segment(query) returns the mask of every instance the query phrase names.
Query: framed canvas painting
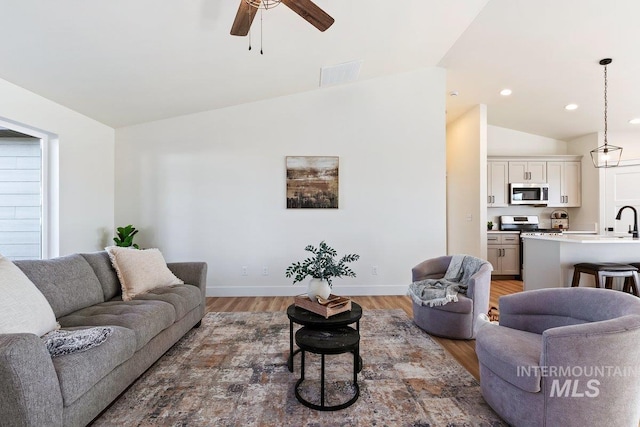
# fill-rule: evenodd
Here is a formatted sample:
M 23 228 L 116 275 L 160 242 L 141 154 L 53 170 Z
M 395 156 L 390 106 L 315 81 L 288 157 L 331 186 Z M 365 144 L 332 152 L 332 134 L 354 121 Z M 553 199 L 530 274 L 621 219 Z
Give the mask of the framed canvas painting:
M 335 156 L 286 156 L 286 196 L 288 209 L 337 209 L 339 198 L 339 157 Z

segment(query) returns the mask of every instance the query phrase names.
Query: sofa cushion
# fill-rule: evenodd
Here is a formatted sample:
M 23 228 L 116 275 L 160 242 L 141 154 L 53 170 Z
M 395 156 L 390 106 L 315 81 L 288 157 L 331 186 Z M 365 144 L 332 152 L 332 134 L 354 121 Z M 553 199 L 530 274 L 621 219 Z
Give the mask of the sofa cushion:
M 140 349 L 159 333 L 174 323 L 176 319 L 175 310 L 171 304 L 162 301 L 152 300 L 117 301 L 113 300 L 82 309 L 58 319 L 59 323 L 65 328 L 80 326 L 106 326 L 113 325 L 125 327 L 134 331 L 136 339 L 136 351 Z
M 55 329 L 57 325 L 54 313 L 47 299 L 20 269 L 8 259 L 1 255 L 0 257 L 0 334 L 21 333 L 30 333 L 41 336 Z
M 169 303 L 174 307 L 176 314 L 176 320 L 180 320 L 188 313 L 195 308 L 199 306 L 202 301 L 201 291 L 198 287 L 186 284 L 174 285 L 152 289 L 147 293 L 136 296 L 135 300 L 157 300 Z
M 127 301 L 133 299 L 136 295 L 141 294 L 158 287 L 185 283 L 173 274 L 167 266 L 163 256 L 159 250 L 154 248 L 142 250 L 112 246 L 106 248 L 116 272 L 122 288 L 122 300 Z
M 27 260 L 15 261 L 15 263 L 38 288 L 49 302 L 57 318 L 64 316 L 75 311 L 104 301 L 103 291 L 99 281 L 92 268 L 82 256 L 75 254 L 47 260 Z
M 80 254 L 90 265 L 98 278 L 103 290 L 104 301 L 110 300 L 121 293 L 121 287 L 116 272 L 106 251 L 98 251 L 100 252 L 86 253 L 82 253 Z
M 111 335 L 100 345 L 83 352 L 59 356 L 52 360 L 58 377 L 65 407 L 70 405 L 90 389 L 115 368 L 132 357 L 136 349 L 136 337 L 134 331 L 123 327 L 113 326 Z M 69 328 L 74 330 L 83 328 Z
M 539 364 L 542 351 L 542 335 L 496 325 L 489 324 L 482 327 L 478 330 L 476 338 L 476 352 L 479 362 L 485 366 L 505 381 L 527 392 L 539 392 L 541 388 L 541 372 Z

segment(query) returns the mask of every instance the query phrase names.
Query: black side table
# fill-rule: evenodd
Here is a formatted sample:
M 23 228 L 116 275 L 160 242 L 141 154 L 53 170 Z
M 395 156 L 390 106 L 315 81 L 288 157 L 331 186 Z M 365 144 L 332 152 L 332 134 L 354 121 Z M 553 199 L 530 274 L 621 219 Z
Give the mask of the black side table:
M 344 326 L 329 330 L 312 329 L 308 327 L 303 327 L 298 330 L 295 335 L 296 344 L 301 348 L 301 375 L 295 386 L 295 395 L 298 401 L 304 405 L 312 409 L 324 411 L 333 411 L 343 409 L 355 403 L 359 396 L 359 386 L 357 382 L 357 376 L 359 364 L 359 344 L 360 336 L 358 331 L 348 326 Z M 334 355 L 348 352 L 353 352 L 353 380 L 354 396 L 347 401 L 341 404 L 329 406 L 325 405 L 325 355 Z M 299 392 L 299 387 L 305 379 L 305 353 L 306 351 L 321 355 L 321 373 L 320 404 L 313 403 L 303 398 Z
M 359 331 L 359 321 L 362 316 L 362 307 L 358 304 L 352 301 L 352 310 L 326 318 L 317 314 L 296 306 L 295 304 L 291 304 L 287 309 L 287 315 L 290 321 L 290 351 L 287 363 L 289 371 L 293 373 L 293 363 L 294 357 L 301 349 L 294 350 L 294 336 L 293 327 L 294 323 L 313 329 L 329 330 L 350 325 L 356 322 L 356 330 Z M 362 363 L 360 359 L 359 371 L 361 368 Z

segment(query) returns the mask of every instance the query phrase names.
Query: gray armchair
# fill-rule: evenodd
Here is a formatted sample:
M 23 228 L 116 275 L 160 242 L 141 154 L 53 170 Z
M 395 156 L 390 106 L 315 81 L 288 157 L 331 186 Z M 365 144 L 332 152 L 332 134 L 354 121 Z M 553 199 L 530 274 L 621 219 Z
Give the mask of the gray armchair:
M 486 263 L 469 279 L 467 295 L 458 294 L 458 301 L 432 307 L 419 305 L 413 302 L 413 315 L 414 321 L 420 328 L 433 335 L 456 339 L 475 339 L 475 324 L 479 314 L 488 312 L 492 269 L 490 263 Z M 451 261 L 452 256 L 443 256 L 427 260 L 419 264 L 412 269 L 412 281 L 442 278 L 445 274 Z
M 477 333 L 476 350 L 479 362 L 482 394 L 487 403 L 506 421 L 515 426 L 637 426 L 640 421 L 640 374 L 638 367 L 640 360 L 640 299 L 632 295 L 607 289 L 587 288 L 554 288 L 529 291 L 502 297 L 499 301 L 500 325 L 483 325 Z

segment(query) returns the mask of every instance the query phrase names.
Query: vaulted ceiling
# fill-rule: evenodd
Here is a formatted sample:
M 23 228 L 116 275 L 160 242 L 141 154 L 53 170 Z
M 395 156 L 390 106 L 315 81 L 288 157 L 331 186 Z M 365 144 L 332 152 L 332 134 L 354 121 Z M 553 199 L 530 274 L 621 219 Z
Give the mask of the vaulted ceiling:
M 351 0 L 315 0 L 336 22 L 325 32 L 318 31 L 284 5 L 257 14 L 251 32 L 252 49 L 248 51 L 249 37 L 234 37 L 229 32 L 240 0 L 108 0 L 3 0 L 0 33 L 0 77 L 113 127 L 117 127 L 319 89 L 320 68 L 355 60 L 363 61 L 359 81 L 438 65 L 447 69 L 447 92 L 457 91 L 459 96 L 447 97 L 447 121 L 453 120 L 473 105 L 487 103 L 491 124 L 564 140 L 603 129 L 603 85 L 601 58 L 610 57 L 615 61 L 609 66 L 609 130 L 637 130 L 627 120 L 640 116 L 640 85 L 634 81 L 640 73 L 640 56 L 636 52 L 640 29 L 635 21 L 640 14 L 640 3 L 636 0 L 406 0 L 402 2 Z M 511 97 L 501 97 L 497 92 L 506 86 L 513 90 Z M 577 103 L 580 108 L 569 113 L 563 109 L 567 103 Z

